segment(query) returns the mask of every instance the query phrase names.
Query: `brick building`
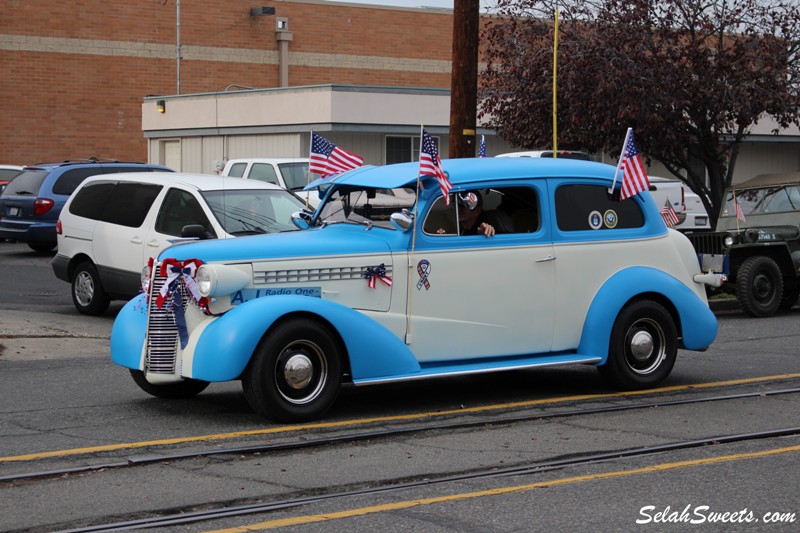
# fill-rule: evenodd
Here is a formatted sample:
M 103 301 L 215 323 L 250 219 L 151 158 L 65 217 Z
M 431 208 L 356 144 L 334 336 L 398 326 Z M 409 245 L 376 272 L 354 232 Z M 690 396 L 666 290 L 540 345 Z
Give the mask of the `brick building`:
M 148 145 L 142 131 L 142 103 L 145 96 L 209 93 L 235 86 L 265 88 L 281 86 L 281 43 L 277 29 L 278 20 L 288 23 L 291 41 L 283 41 L 288 47 L 288 86 L 339 84 L 450 89 L 452 10 L 388 8 L 355 4 L 334 4 L 319 0 L 246 1 L 225 0 L 93 0 L 75 2 L 4 0 L 0 22 L 0 62 L 2 66 L 0 112 L 3 122 L 0 143 L 0 161 L 21 164 L 88 156 L 109 157 L 124 160 L 148 160 Z M 250 9 L 259 6 L 275 7 L 275 15 L 251 15 Z M 181 60 L 177 59 L 179 28 Z

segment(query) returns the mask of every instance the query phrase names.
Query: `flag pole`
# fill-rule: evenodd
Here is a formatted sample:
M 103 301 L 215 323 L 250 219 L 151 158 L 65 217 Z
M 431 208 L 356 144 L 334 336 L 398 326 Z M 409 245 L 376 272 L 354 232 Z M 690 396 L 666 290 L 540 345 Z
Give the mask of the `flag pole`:
M 553 56 L 553 70 L 552 93 L 552 117 L 553 139 L 553 158 L 557 158 L 557 58 L 558 40 L 559 12 L 557 6 L 555 12 L 554 33 Z
M 737 233 L 740 229 L 739 224 L 739 218 L 738 213 L 739 209 L 738 205 L 738 201 L 735 194 L 735 189 L 732 189 L 732 192 L 734 204 L 734 213 L 736 221 L 736 225 Z
M 419 192 L 421 181 L 421 177 L 418 169 L 416 185 L 412 234 L 411 247 L 407 269 L 407 280 L 406 327 L 405 344 L 412 344 L 412 327 L 411 323 L 412 309 L 412 300 L 413 293 L 411 288 L 412 284 L 411 280 L 414 266 L 414 258 L 417 227 L 418 212 Z M 420 123 L 420 153 L 422 149 L 422 137 L 424 125 Z
M 632 128 L 628 127 L 626 134 L 616 168 L 612 185 L 608 190 L 609 194 L 613 194 L 614 189 L 618 176 L 619 171 L 623 158 L 624 153 L 632 130 Z

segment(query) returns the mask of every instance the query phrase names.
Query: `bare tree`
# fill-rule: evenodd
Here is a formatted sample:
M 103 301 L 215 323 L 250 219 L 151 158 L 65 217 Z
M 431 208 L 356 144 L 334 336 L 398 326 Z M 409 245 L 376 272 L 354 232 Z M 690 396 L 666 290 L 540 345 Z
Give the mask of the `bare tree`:
M 770 115 L 781 128 L 800 123 L 800 7 L 797 0 L 562 0 L 558 3 L 560 15 L 558 85 L 558 145 L 616 152 L 628 127 L 635 128 L 637 147 L 649 157 L 660 162 L 699 195 L 715 222 L 727 187 L 731 182 L 740 144 L 757 122 Z M 497 7 L 482 34 L 485 69 L 481 76 L 480 112 L 507 141 L 526 148 L 550 146 L 552 139 L 551 105 L 554 1 L 497 0 Z M 701 161 L 706 172 L 698 172 L 691 161 Z

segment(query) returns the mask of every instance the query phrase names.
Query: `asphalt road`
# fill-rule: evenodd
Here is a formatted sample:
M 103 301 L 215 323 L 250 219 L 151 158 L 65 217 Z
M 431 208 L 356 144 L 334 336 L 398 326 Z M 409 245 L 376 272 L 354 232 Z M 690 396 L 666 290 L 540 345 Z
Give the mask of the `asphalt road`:
M 336 431 L 393 426 L 428 419 L 469 420 L 478 408 L 505 413 L 515 401 L 530 403 L 513 411 L 548 414 L 559 409 L 623 405 L 638 398 L 622 396 L 607 387 L 594 368 L 556 368 L 344 391 L 332 412 L 319 424 L 300 428 L 276 426 L 250 412 L 237 383 L 213 384 L 195 399 L 167 402 L 146 396 L 108 357 L 108 337 L 119 303 L 101 317 L 84 317 L 73 309 L 67 284 L 53 278 L 48 256 L 31 252 L 23 244 L 0 244 L 0 477 L 34 469 L 52 469 L 91 459 L 66 455 L 64 450 L 248 432 L 255 435 L 119 452 L 125 457 L 166 452 L 187 446 L 203 449 L 313 437 L 333 430 L 325 424 L 342 424 Z M 193 510 L 226 501 L 248 503 L 391 484 L 622 449 L 800 425 L 800 398 L 795 394 L 703 403 L 435 431 L 275 453 L 202 458 L 33 481 L 0 484 L 0 531 L 53 531 L 115 516 L 124 520 L 168 509 Z M 260 529 L 280 526 L 282 531 L 605 531 L 796 531 L 800 518 L 800 439 L 795 436 L 716 445 L 567 467 L 533 474 L 470 479 L 298 505 L 274 513 L 160 530 L 197 532 L 240 525 Z M 752 385 L 710 387 L 708 392 L 765 389 L 770 376 L 785 376 L 775 387 L 800 387 L 800 354 L 800 309 L 768 319 L 751 319 L 728 305 L 718 305 L 719 337 L 706 353 L 681 352 L 673 374 L 649 399 L 657 403 L 700 393 L 708 384 L 753 379 Z M 27 461 L 8 458 L 48 453 L 53 457 Z M 785 521 L 775 524 L 765 521 L 779 515 Z

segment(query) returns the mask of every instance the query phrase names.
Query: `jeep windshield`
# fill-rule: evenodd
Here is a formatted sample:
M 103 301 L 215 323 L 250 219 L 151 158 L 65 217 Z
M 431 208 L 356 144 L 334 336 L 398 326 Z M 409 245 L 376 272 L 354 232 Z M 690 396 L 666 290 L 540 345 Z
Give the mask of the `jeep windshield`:
M 769 187 L 755 189 L 745 189 L 732 192 L 728 191 L 725 208 L 720 216 L 735 216 L 734 192 L 735 192 L 735 202 L 739 204 L 745 216 L 753 214 L 765 214 L 800 210 L 800 185 L 789 185 L 785 186 Z
M 317 221 L 322 224 L 345 223 L 372 225 L 384 228 L 392 228 L 390 221 L 391 214 L 406 209 L 413 209 L 416 198 L 414 188 L 381 189 L 350 186 L 342 186 L 335 189 L 321 208 Z

